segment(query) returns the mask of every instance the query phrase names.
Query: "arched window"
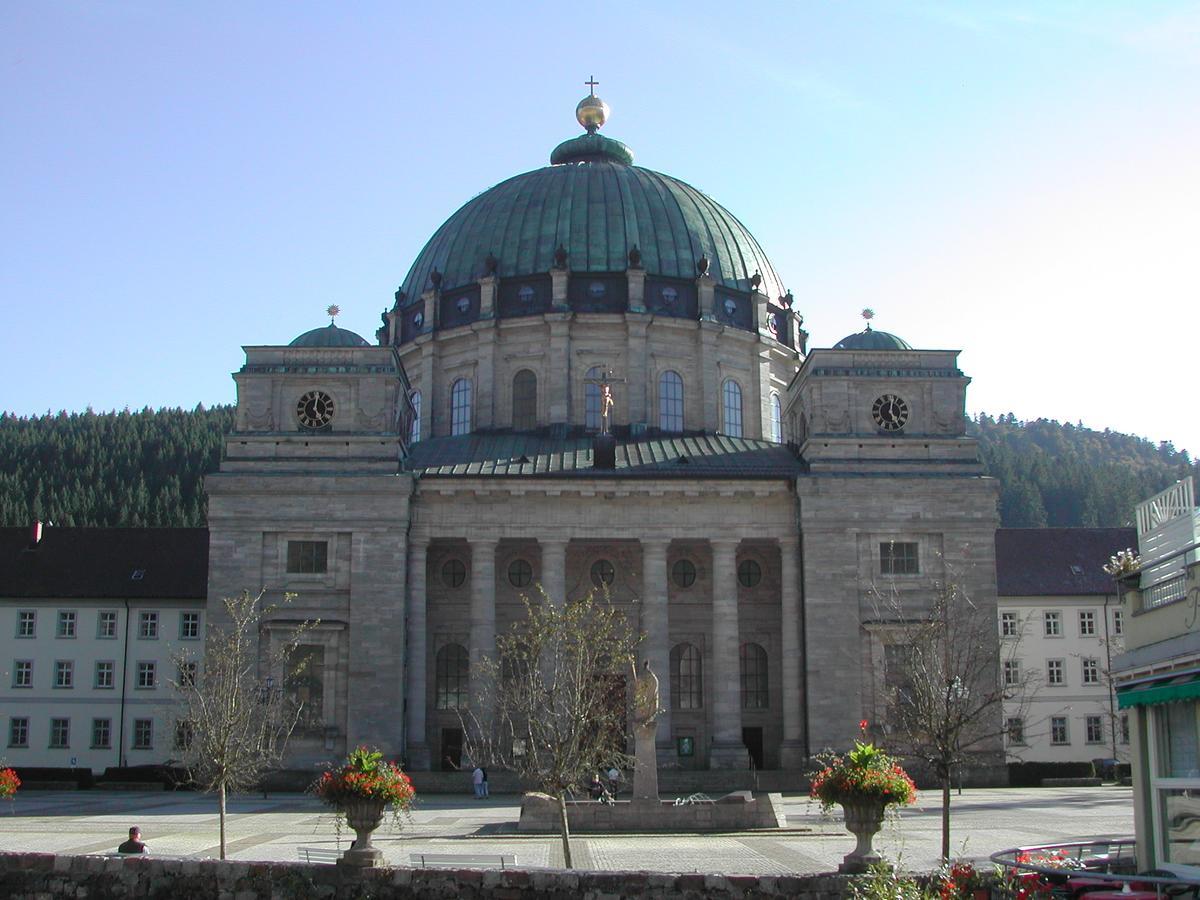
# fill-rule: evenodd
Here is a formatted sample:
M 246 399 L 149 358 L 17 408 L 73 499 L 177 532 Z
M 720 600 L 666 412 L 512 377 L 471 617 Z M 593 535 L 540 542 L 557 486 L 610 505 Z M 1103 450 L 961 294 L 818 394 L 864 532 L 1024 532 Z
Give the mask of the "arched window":
M 678 373 L 669 370 L 662 373 L 659 380 L 659 426 L 663 431 L 678 432 L 683 430 L 683 382 L 681 377 Z
M 461 435 L 469 433 L 471 428 L 472 385 L 470 381 L 466 379 L 458 379 L 453 383 L 451 391 L 451 435 Z
M 774 392 L 771 395 L 771 440 L 777 443 L 782 443 L 783 438 L 782 433 L 782 419 L 781 400 L 778 393 Z
M 724 382 L 722 392 L 723 398 L 724 426 L 723 430 L 726 435 L 733 437 L 742 437 L 743 432 L 742 421 L 742 391 L 737 382 L 732 379 L 728 379 Z
M 590 431 L 599 431 L 601 427 L 601 387 L 593 380 L 599 380 L 603 374 L 602 367 L 590 367 L 585 375 L 585 426 Z
M 531 430 L 535 428 L 537 423 L 537 377 L 533 371 L 526 369 L 522 369 L 514 375 L 513 384 L 512 422 L 514 430 Z
M 744 643 L 740 649 L 740 669 L 741 703 L 743 709 L 767 709 L 769 704 L 768 689 L 767 654 L 763 647 L 755 643 Z
M 420 441 L 421 437 L 421 418 L 422 396 L 420 391 L 414 391 L 411 396 L 411 400 L 413 408 L 413 419 L 410 427 L 409 444 L 414 444 Z
M 436 657 L 436 709 L 443 710 L 466 709 L 468 701 L 469 659 L 467 650 L 459 644 L 447 644 L 440 648 Z
M 702 663 L 700 651 L 691 643 L 681 643 L 672 648 L 670 659 L 671 691 L 672 708 L 682 710 L 702 709 L 703 705 Z

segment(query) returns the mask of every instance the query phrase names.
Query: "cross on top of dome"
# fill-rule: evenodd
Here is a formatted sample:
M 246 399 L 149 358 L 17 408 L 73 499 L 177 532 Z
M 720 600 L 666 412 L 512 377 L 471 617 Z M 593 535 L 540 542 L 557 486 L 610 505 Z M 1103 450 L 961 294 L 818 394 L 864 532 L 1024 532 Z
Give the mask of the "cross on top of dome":
M 589 134 L 593 134 L 604 125 L 610 114 L 610 108 L 602 99 L 596 96 L 594 88 L 599 84 L 592 75 L 585 84 L 590 88 L 589 96 L 580 101 L 576 109 L 576 119 L 586 129 Z

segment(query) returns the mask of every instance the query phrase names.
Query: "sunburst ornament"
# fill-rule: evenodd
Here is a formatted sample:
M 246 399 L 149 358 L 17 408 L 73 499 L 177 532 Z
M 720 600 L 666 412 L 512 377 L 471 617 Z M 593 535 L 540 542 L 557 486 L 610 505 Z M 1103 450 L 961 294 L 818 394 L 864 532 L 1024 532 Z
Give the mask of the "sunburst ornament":
M 339 315 L 341 311 L 339 306 L 336 304 L 332 304 L 327 307 L 326 313 L 331 317 L 331 326 L 334 322 L 335 317 Z
M 871 308 L 867 307 L 869 308 L 865 308 L 861 311 L 861 315 L 863 319 L 869 321 L 875 317 L 875 311 Z

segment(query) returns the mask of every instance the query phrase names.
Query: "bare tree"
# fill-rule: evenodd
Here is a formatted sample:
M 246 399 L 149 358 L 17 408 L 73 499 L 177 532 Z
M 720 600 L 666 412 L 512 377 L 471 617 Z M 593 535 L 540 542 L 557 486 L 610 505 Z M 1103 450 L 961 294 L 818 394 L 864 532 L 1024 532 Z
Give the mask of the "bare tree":
M 182 763 L 200 791 L 218 794 L 220 817 L 220 859 L 226 859 L 226 795 L 255 788 L 265 773 L 278 766 L 301 710 L 282 690 L 282 676 L 289 675 L 292 655 L 304 634 L 316 622 L 304 621 L 288 626 L 286 637 L 274 645 L 263 634 L 265 623 L 280 609 L 280 605 L 263 603 L 264 592 L 254 595 L 247 591 L 223 601 L 224 621 L 208 624 L 202 661 L 185 652 L 176 655 L 177 678 L 171 682 L 180 700 L 174 729 L 176 749 L 182 756 Z M 286 595 L 282 603 L 289 603 L 292 595 Z
M 540 601 L 525 597 L 526 617 L 498 638 L 496 658 L 484 658 L 472 674 L 472 685 L 480 685 L 469 711 L 462 710 L 467 753 L 473 761 L 512 771 L 557 799 L 565 867 L 572 867 L 566 795 L 574 788 L 584 786 L 592 776 L 611 767 L 626 768 L 634 761 L 626 751 L 626 676 L 631 672 L 638 642 L 624 615 L 606 599 L 597 599 L 591 594 L 575 602 L 561 603 L 541 592 Z
M 889 740 L 895 752 L 922 760 L 939 781 L 942 792 L 942 858 L 950 859 L 951 783 L 955 770 L 991 753 L 1003 760 L 1004 706 L 1006 699 L 1026 706 L 1032 696 L 1031 673 L 1021 673 L 1017 667 L 1002 667 L 995 608 L 976 605 L 957 582 L 935 582 L 930 593 L 923 592 L 908 604 L 897 589 L 878 597 L 886 605 L 885 686 Z M 1006 661 L 1016 660 L 1015 642 L 1005 642 L 1003 655 Z

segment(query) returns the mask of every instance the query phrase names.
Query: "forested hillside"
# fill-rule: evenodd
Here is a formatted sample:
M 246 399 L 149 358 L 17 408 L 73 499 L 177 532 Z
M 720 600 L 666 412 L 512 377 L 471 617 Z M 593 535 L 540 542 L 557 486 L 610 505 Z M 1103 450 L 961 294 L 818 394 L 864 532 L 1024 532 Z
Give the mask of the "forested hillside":
M 194 408 L 136 412 L 59 414 L 25 418 L 0 413 L 0 526 L 22 526 L 35 517 L 66 526 L 200 526 L 206 524 L 202 477 L 219 465 L 222 435 L 233 426 L 232 407 Z M 1200 475 L 1200 468 L 1169 444 L 1155 445 L 1141 438 L 1046 420 L 1020 422 L 1010 415 L 995 418 L 985 415 L 970 423 L 968 431 L 979 439 L 987 470 L 1001 482 L 1001 517 L 1005 526 L 1118 526 L 1131 523 L 1133 505 L 1189 473 Z
M 233 410 L 228 405 L 209 409 L 199 406 L 193 410 L 170 409 L 98 413 L 90 412 L 21 418 L 8 414 L 0 415 L 0 526 L 27 525 L 34 516 L 64 526 L 205 526 L 206 506 L 202 488 L 202 476 L 218 468 L 223 434 L 232 428 Z
M 968 433 L 978 437 L 986 470 L 1001 483 L 1001 523 L 1008 527 L 1070 526 L 1113 527 L 1133 524 L 1134 505 L 1188 474 L 1200 475 L 1200 469 L 1185 452 L 1179 452 L 1167 441 L 1156 446 L 1148 440 L 1110 431 L 1097 432 L 1082 426 L 1041 419 L 1022 423 L 1010 414 L 995 419 L 984 414 L 968 426 Z

